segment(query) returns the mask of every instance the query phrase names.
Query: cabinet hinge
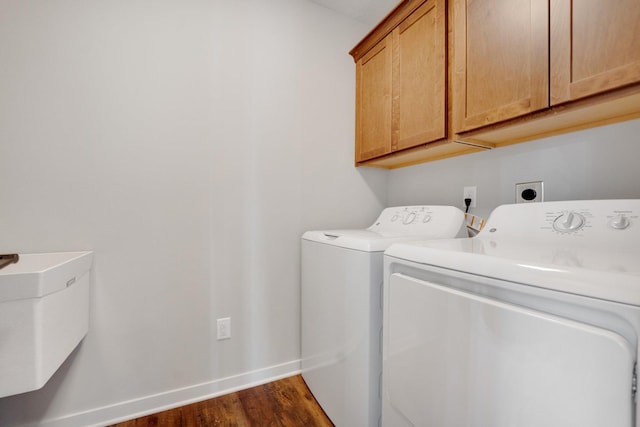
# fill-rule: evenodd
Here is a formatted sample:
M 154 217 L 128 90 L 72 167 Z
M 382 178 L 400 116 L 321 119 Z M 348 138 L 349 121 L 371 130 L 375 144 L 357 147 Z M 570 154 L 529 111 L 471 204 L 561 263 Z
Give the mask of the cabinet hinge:
M 635 402 L 637 398 L 637 361 L 634 365 L 632 379 L 632 397 Z

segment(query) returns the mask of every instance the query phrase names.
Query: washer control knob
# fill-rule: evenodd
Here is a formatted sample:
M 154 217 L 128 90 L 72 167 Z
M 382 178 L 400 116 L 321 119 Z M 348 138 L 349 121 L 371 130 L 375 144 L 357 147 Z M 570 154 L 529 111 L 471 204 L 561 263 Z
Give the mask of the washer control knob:
M 412 223 L 415 220 L 416 216 L 415 212 L 409 212 L 406 216 L 403 221 L 403 224 L 407 225 Z
M 609 225 L 611 228 L 616 229 L 621 229 L 619 230 L 626 229 L 630 224 L 630 223 L 629 219 L 625 216 L 621 214 L 619 214 L 612 219 L 610 220 Z
M 576 231 L 580 229 L 584 226 L 585 219 L 582 215 L 571 211 L 567 211 L 555 219 L 553 223 L 553 227 L 556 231 L 563 232 L 571 232 Z
M 422 222 L 425 223 L 429 222 L 431 220 L 431 216 L 429 215 L 424 215 Z
M 391 219 L 392 222 L 394 222 L 398 220 L 399 217 L 396 213 Z

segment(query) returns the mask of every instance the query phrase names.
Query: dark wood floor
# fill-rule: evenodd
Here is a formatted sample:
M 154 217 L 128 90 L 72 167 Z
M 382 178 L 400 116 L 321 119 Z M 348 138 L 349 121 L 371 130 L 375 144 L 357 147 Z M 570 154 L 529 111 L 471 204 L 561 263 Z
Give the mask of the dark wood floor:
M 149 426 L 170 427 L 249 426 L 277 426 L 290 427 L 309 426 L 328 427 L 333 425 L 316 401 L 304 382 L 302 376 L 298 375 L 259 386 L 225 395 L 205 401 L 116 424 L 111 427 L 145 427 Z

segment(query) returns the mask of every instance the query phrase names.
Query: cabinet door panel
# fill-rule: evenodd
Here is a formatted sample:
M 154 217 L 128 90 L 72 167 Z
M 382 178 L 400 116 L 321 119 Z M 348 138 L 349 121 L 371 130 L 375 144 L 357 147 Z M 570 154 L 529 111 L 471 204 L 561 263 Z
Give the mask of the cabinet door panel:
M 454 132 L 460 132 L 503 121 L 548 107 L 548 6 L 546 0 L 455 0 L 454 8 Z
M 640 3 L 636 0 L 618 0 L 611 2 L 596 0 L 569 1 L 565 0 L 551 0 L 551 105 L 581 98 L 634 83 L 640 81 Z
M 428 1 L 406 19 L 393 33 L 394 53 L 394 70 L 393 119 L 392 126 L 394 130 L 392 149 L 398 150 L 446 138 L 446 100 L 445 79 L 446 69 L 445 58 L 446 52 L 444 16 L 444 1 Z
M 391 92 L 392 76 L 391 37 L 388 36 L 362 58 L 356 65 L 357 92 L 356 97 L 356 162 L 374 158 L 389 153 L 391 149 Z

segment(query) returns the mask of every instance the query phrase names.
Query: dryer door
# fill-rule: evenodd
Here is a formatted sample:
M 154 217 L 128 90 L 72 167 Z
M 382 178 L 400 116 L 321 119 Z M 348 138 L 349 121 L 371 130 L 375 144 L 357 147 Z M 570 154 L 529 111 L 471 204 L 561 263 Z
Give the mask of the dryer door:
M 510 427 L 568 427 L 631 426 L 633 418 L 632 383 L 635 352 L 627 340 L 614 332 L 519 306 L 497 301 L 396 273 L 391 275 L 385 292 L 383 378 L 383 425 L 387 426 Z

